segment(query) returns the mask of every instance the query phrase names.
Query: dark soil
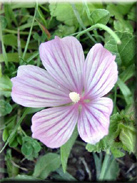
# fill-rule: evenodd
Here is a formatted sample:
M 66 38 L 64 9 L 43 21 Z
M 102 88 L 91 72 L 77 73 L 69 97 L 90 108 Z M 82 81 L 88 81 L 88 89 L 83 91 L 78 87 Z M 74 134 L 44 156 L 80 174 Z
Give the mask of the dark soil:
M 97 181 L 96 178 L 96 170 L 94 161 L 93 154 L 87 151 L 83 145 L 75 144 L 71 152 L 71 154 L 68 163 L 68 167 L 67 171 L 74 177 L 78 180 L 81 181 Z M 134 154 L 130 154 L 130 156 L 127 152 L 126 155 L 124 157 L 116 159 L 119 164 L 120 170 L 119 175 L 117 179 L 117 181 L 127 181 L 125 182 L 132 180 L 137 181 L 137 160 Z M 103 154 L 105 154 L 104 152 Z

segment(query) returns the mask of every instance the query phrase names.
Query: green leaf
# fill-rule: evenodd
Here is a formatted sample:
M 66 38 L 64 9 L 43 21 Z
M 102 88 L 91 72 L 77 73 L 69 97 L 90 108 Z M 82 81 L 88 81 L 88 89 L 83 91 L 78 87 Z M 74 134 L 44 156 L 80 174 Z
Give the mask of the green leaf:
M 47 27 L 47 21 L 45 19 L 45 14 L 44 16 L 40 8 L 38 7 L 37 11 L 39 15 L 40 19 L 45 27 Z
M 7 170 L 8 176 L 13 178 L 13 177 L 17 176 L 19 172 L 19 168 L 13 165 L 16 163 L 14 163 L 16 159 L 13 157 L 12 158 L 12 153 L 11 149 L 7 149 L 5 157 L 5 159 Z
M 124 156 L 126 154 L 123 152 L 118 148 L 117 147 L 116 143 L 115 142 L 114 146 L 111 147 L 111 151 L 114 157 L 115 158 L 119 158 Z M 122 145 L 121 148 L 122 150 Z
M 16 46 L 17 48 L 17 36 L 16 36 L 13 34 L 7 34 L 3 36 L 3 41 L 5 45 L 12 46 Z M 37 49 L 38 46 L 37 46 L 36 42 L 32 42 L 34 43 L 30 43 L 28 46 L 29 49 Z M 25 41 L 21 39 L 20 42 L 21 40 L 21 48 L 25 48 L 26 42 Z
M 121 31 L 122 32 L 127 31 L 125 32 L 133 33 L 133 26 L 131 25 L 129 21 L 124 21 L 124 19 L 121 23 L 119 20 L 115 20 L 114 23 L 114 29 L 117 31 Z
M 61 149 L 61 159 L 62 167 L 65 174 L 66 171 L 67 163 L 69 156 L 71 150 L 73 146 L 78 135 L 77 129 L 75 129 L 70 139 L 62 146 L 61 145 L 60 151 Z
M 109 139 L 112 135 L 115 139 L 118 135 L 118 131 L 117 133 L 119 123 L 122 122 L 123 119 L 122 116 L 118 113 L 114 114 L 113 114 L 110 119 L 109 135 Z
M 11 19 L 10 16 L 9 7 L 10 7 L 8 3 L 4 3 L 4 9 L 5 17 L 7 21 L 8 27 L 11 28 L 12 27 L 11 23 Z
M 131 33 L 125 32 L 116 32 L 120 39 L 122 43 L 123 44 L 116 44 L 115 40 L 110 36 L 108 41 L 105 44 L 105 48 L 109 50 L 109 51 L 113 53 L 112 54 L 116 55 L 116 62 L 119 64 L 117 65 L 121 65 L 125 67 L 130 65 L 134 63 L 134 59 L 136 54 L 135 49 L 135 35 L 134 37 Z
M 119 12 L 123 15 L 129 14 L 130 11 L 133 5 L 133 2 L 129 3 L 131 2 L 124 3 L 120 2 L 118 3 L 116 3 L 118 4 L 114 6 L 116 7 L 118 12 Z
M 32 114 L 42 110 L 43 109 L 45 108 L 29 108 L 29 110 L 27 114 Z
M 0 63 L 0 79 L 2 76 L 2 65 Z
M 12 2 L 8 2 L 8 3 L 12 10 L 15 9 L 28 8 L 34 8 L 36 4 L 35 2 L 29 2 L 25 3 L 19 2 L 21 3 Z M 2 10 L 1 9 L 0 14 L 3 14 L 4 12 L 4 10 Z M 43 3 L 38 3 L 41 4 Z
M 12 111 L 12 106 L 6 101 L 2 99 L 0 99 L 0 117 L 3 116 L 7 115 L 8 114 Z
M 24 24 L 18 27 L 19 29 L 19 30 L 23 31 L 23 30 L 31 27 L 32 21 L 29 22 Z M 33 26 L 38 26 L 38 23 L 36 22 L 34 22 Z M 32 16 L 32 18 L 33 18 L 33 17 Z
M 14 2 L 13 1 L 10 5 L 12 9 L 16 9 L 25 8 L 34 8 L 36 4 L 36 2 L 30 2 L 24 3 L 26 2 L 20 2 L 19 4 Z M 40 2 L 39 4 L 41 4 Z
M 17 147 L 18 146 L 18 142 L 17 139 L 15 139 L 11 142 L 9 142 L 9 146 L 12 147 Z
M 127 117 L 127 121 L 130 122 L 136 121 L 135 120 L 135 108 L 136 110 L 134 103 L 131 104 L 127 106 L 126 107 L 124 111 L 125 117 Z
M 95 162 L 96 174 L 97 180 L 98 180 L 101 172 L 102 162 L 102 153 L 99 154 L 99 158 L 97 155 L 98 154 L 93 153 L 94 161 Z
M 92 11 L 91 15 L 90 15 L 93 22 L 93 24 L 99 23 L 106 24 L 108 23 L 106 22 L 108 22 L 110 17 L 109 13 L 110 12 L 104 9 L 94 9 L 96 10 Z
M 126 20 L 124 20 L 126 19 L 122 16 L 127 12 L 129 13 L 129 9 L 131 9 L 132 5 L 131 6 L 129 5 L 128 7 L 128 3 L 124 4 L 122 3 L 120 6 L 119 2 L 117 5 L 113 4 L 110 3 L 107 7 L 107 10 L 110 12 L 111 16 L 114 16 L 116 20 L 113 21 L 115 30 L 117 31 L 121 31 L 124 32 L 124 31 L 132 33 L 133 31 L 133 27 L 130 23 L 130 21 Z M 122 15 L 121 11 L 123 11 L 123 15 Z
M 12 138 L 13 140 L 16 135 L 16 133 L 18 129 L 19 128 L 21 123 L 26 116 L 28 112 L 29 108 L 25 108 L 22 115 L 18 121 L 17 121 L 16 125 L 14 125 L 14 129 L 13 127 L 10 133 L 9 131 L 9 136 L 6 142 L 0 151 L 0 153 L 3 152 L 3 151 L 8 144 L 9 143 L 12 141 Z M 12 124 L 10 122 L 9 126 L 10 124 L 12 125 L 14 124 Z M 14 118 L 10 117 L 13 119 L 14 119 Z M 14 123 L 15 121 L 16 120 L 13 121 Z M 16 119 L 16 115 L 15 118 Z
M 8 76 L 6 75 L 2 75 L 4 76 L 0 77 L 0 96 L 2 96 L 9 97 L 11 92 L 12 84 Z
M 86 30 L 86 27 L 84 23 L 86 22 L 83 20 L 82 21 L 82 17 L 84 16 L 80 17 L 80 13 L 77 9 L 74 3 L 70 4 L 72 5 L 73 11 L 75 15 L 79 25 L 79 27 L 85 30 Z M 89 32 L 86 33 L 91 40 L 95 43 L 96 43 L 96 40 L 91 36 Z M 86 19 L 87 19 L 87 18 L 86 17 Z
M 54 17 L 56 17 L 57 20 L 60 21 L 69 26 L 75 26 L 76 29 L 79 25 L 76 17 L 73 10 L 72 5 L 72 4 L 68 2 L 69 3 L 64 2 L 66 3 L 50 3 L 49 7 L 51 16 Z M 92 25 L 91 24 L 91 20 L 88 18 L 86 10 L 84 4 L 80 3 L 76 3 L 75 5 L 76 9 L 77 10 L 79 15 L 80 15 L 80 19 L 81 17 L 83 24 L 84 22 L 84 26 Z M 89 10 L 91 13 L 94 9 L 98 8 L 102 8 L 102 4 L 100 3 L 87 3 Z
M 106 145 L 105 144 L 104 139 L 101 140 L 97 143 L 95 145 L 89 144 L 86 145 L 86 149 L 90 152 L 96 152 L 100 153 L 100 152 L 105 150 L 106 149 Z
M 135 6 L 130 10 L 132 11 L 129 11 L 128 15 L 128 19 L 133 21 L 137 22 L 136 13 L 136 6 Z
M 66 181 L 76 181 L 76 179 L 70 174 L 68 172 L 64 173 L 62 169 L 63 168 L 60 168 L 55 171 L 60 175 L 54 176 L 55 180 Z
M 8 68 L 8 61 L 6 49 L 4 45 L 3 39 L 2 30 L 0 28 L 0 36 L 1 40 L 2 52 L 3 58 L 4 60 L 2 61 L 4 61 L 7 68 Z
M 130 126 L 124 125 L 121 124 L 120 129 L 121 127 L 120 139 L 123 144 L 126 148 L 126 149 L 130 154 L 131 152 L 135 153 L 136 150 L 135 147 L 137 136 L 137 131 L 134 129 L 135 128 Z
M 7 128 L 5 128 L 3 132 L 2 138 L 4 142 L 6 141 L 9 135 Z
M 113 4 L 111 3 L 107 5 L 107 9 L 110 13 L 110 16 L 115 16 L 116 19 L 121 20 L 123 19 L 122 15 L 118 10 L 117 12 L 117 7 Z
M 12 20 L 17 27 L 18 25 L 16 17 L 15 19 L 15 14 L 12 9 L 9 3 L 5 3 L 4 9 L 5 9 L 7 16 L 6 18 L 9 18 L 12 23 Z M 6 7 L 5 8 L 5 6 L 6 6 Z M 8 12 L 8 13 L 7 14 L 7 12 Z
M 135 65 L 133 64 L 131 65 L 127 68 L 121 73 L 120 74 L 119 76 L 123 82 L 125 82 L 132 77 L 135 76 Z
M 70 3 L 50 3 L 49 7 L 51 16 L 54 17 L 56 17 L 57 20 L 63 22 L 67 25 L 69 26 L 73 26 L 77 27 L 78 25 L 78 23 L 73 11 L 72 7 Z M 82 12 L 82 4 L 77 4 L 76 8 L 80 11 Z
M 26 180 L 24 181 L 33 180 L 40 180 L 42 179 L 35 178 L 35 177 L 23 174 L 18 174 L 18 175 L 14 177 L 14 180 L 21 180 L 19 181 Z M 11 180 L 13 180 L 13 179 L 12 177 Z M 9 178 L 8 180 L 10 180 Z
M 61 157 L 57 154 L 53 153 L 49 153 L 45 155 L 40 157 L 36 163 L 33 175 L 36 178 L 40 178 L 44 179 L 47 178 L 48 175 L 52 172 L 59 168 L 61 163 L 60 158 Z
M 107 9 L 111 14 L 111 16 L 115 16 L 115 18 L 121 21 L 125 20 L 124 19 L 123 15 L 128 14 L 129 14 L 131 7 L 132 9 L 133 3 L 117 3 L 116 5 L 113 3 L 114 4 L 110 3 L 107 5 Z
M 18 56 L 20 55 L 19 54 L 15 52 L 16 53 L 7 53 L 7 56 L 8 62 L 14 62 L 18 63 L 20 60 L 21 59 L 23 58 Z M 38 52 L 34 52 L 32 53 L 26 53 L 24 59 L 25 60 L 29 59 L 31 57 Z M 4 62 L 5 58 L 4 60 L 4 55 L 2 54 L 0 54 L 0 62 Z
M 75 27 L 73 26 L 68 26 L 60 24 L 57 29 L 54 33 L 54 35 L 56 35 L 60 37 L 63 37 L 71 34 L 75 32 Z
M 32 143 L 32 147 L 33 147 L 35 152 L 37 153 L 41 150 L 41 146 L 40 145 L 37 141 L 33 141 Z
M 5 17 L 1 15 L 0 14 L 0 18 L 1 26 L 2 30 L 6 28 L 7 26 L 7 21 Z
M 33 150 L 32 146 L 30 146 L 27 144 L 23 144 L 21 148 L 21 151 L 26 157 L 32 154 Z
M 11 147 L 15 147 L 19 144 L 18 143 L 16 138 L 17 134 L 16 131 L 10 139 L 9 142 L 9 146 Z M 11 128 L 9 131 L 9 134 L 11 134 L 12 130 Z
M 19 134 L 17 137 L 17 141 L 21 146 L 22 144 L 22 138 Z
M 27 158 L 29 160 L 33 160 L 33 159 L 38 157 L 38 153 L 41 149 L 41 147 L 39 143 L 40 142 L 38 142 L 34 139 L 28 136 L 26 136 L 22 138 L 22 142 L 23 140 L 22 144 L 21 151 L 24 155 L 26 159 Z
M 119 78 L 117 82 L 117 84 L 119 87 L 124 97 L 126 102 L 128 105 L 132 103 L 133 103 L 133 99 L 132 94 L 130 90 L 126 84 Z

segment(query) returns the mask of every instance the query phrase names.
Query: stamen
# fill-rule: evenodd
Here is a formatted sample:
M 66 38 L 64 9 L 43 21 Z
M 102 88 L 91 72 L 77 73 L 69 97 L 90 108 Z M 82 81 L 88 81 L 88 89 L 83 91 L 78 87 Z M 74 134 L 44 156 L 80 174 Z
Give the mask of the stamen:
M 69 95 L 70 99 L 75 103 L 77 103 L 80 99 L 80 95 L 78 93 L 74 92 L 70 92 Z

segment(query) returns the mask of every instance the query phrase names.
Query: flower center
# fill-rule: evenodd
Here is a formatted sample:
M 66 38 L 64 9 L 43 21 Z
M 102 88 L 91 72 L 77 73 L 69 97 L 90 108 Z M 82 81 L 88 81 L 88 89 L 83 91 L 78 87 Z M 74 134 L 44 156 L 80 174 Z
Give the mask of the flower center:
M 78 93 L 74 92 L 70 92 L 69 95 L 70 99 L 75 103 L 77 103 L 80 99 L 80 95 Z

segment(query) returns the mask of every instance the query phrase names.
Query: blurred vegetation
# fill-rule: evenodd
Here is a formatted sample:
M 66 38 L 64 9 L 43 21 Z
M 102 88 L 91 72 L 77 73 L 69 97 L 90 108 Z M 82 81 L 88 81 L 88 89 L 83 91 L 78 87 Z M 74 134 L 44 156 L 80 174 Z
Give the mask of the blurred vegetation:
M 0 37 L 1 41 L 0 60 L 0 122 L 1 120 L 0 129 L 1 140 L 0 148 L 1 156 L 0 160 L 5 166 L 0 167 L 0 174 L 4 176 L 3 180 L 15 179 L 22 180 L 65 180 L 70 181 L 79 180 L 67 171 L 67 163 L 72 147 L 75 148 L 75 144 L 82 144 L 83 148 L 91 154 L 94 158 L 96 173 L 96 180 L 121 180 L 120 173 L 119 163 L 125 155 L 134 155 L 136 151 L 135 146 L 136 136 L 135 111 L 135 107 L 137 100 L 134 96 L 136 83 L 135 71 L 136 45 L 136 19 L 135 15 L 136 3 L 92 3 L 88 2 L 76 3 L 71 3 L 42 3 L 38 4 L 34 3 L 4 3 L 0 4 Z M 38 50 L 40 43 L 53 39 L 55 35 L 62 37 L 70 35 L 77 36 L 83 47 L 86 55 L 91 47 L 98 42 L 102 43 L 105 47 L 115 55 L 118 66 L 119 74 L 119 78 L 114 88 L 108 95 L 114 101 L 114 108 L 110 125 L 109 135 L 105 137 L 98 143 L 94 145 L 83 143 L 78 136 L 77 131 L 74 132 L 70 140 L 64 145 L 60 149 L 54 150 L 49 149 L 40 142 L 32 138 L 30 129 L 31 123 L 31 118 L 33 114 L 42 109 L 25 108 L 13 102 L 11 98 L 11 91 L 12 85 L 10 79 L 16 75 L 19 65 L 25 65 L 29 64 L 43 67 L 40 59 Z M 96 24 L 100 24 L 112 29 L 121 40 L 121 44 L 117 44 L 112 34 L 100 28 L 95 28 L 89 31 L 87 29 Z M 126 180 L 135 180 L 135 176 L 127 174 Z M 135 168 L 135 163 L 132 163 L 131 167 Z M 85 33 L 79 35 L 84 29 Z M 4 152 L 4 159 L 1 157 Z

